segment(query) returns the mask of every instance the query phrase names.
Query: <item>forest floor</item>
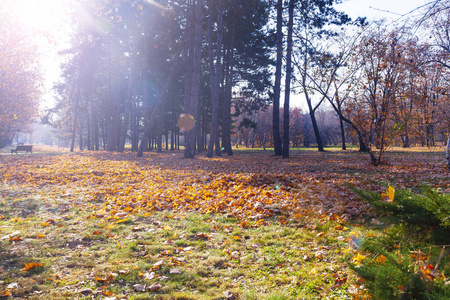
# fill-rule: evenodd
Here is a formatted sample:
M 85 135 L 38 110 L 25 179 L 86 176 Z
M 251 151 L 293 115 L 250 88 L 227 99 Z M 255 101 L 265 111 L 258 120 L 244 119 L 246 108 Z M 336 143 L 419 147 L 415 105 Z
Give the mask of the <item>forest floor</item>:
M 350 186 L 383 193 L 388 185 L 398 189 L 419 189 L 423 183 L 450 193 L 450 183 L 443 148 L 395 149 L 386 153 L 386 163 L 376 167 L 370 165 L 366 157 L 358 152 L 333 150 L 322 153 L 304 150 L 292 151 L 290 159 L 274 157 L 271 151 L 239 150 L 232 156 L 209 158 L 200 155 L 195 159 L 184 159 L 181 152 L 146 153 L 143 158 L 137 158 L 134 153 L 81 152 L 63 153 L 37 148 L 33 154 L 0 155 L 0 299 L 301 299 L 362 299 L 367 296 L 364 283 L 348 266 L 362 258 L 357 244 L 383 231 L 383 226 L 368 204 L 359 199 Z

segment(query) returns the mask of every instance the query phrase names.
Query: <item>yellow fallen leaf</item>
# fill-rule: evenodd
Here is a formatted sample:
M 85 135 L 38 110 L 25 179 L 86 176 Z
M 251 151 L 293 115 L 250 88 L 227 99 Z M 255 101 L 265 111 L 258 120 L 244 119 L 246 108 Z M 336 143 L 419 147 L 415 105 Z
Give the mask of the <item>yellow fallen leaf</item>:
M 362 261 L 366 259 L 366 256 L 363 255 L 359 253 L 353 257 L 352 260 L 356 265 L 359 265 Z
M 394 200 L 395 193 L 395 189 L 391 186 L 389 186 L 385 193 L 382 193 L 381 198 L 382 196 L 382 201 L 389 202 L 393 202 Z

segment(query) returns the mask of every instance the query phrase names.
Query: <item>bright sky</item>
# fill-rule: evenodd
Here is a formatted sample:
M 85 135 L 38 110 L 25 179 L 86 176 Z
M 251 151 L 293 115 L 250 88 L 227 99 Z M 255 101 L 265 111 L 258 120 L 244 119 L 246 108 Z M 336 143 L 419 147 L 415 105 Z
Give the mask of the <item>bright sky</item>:
M 43 68 L 45 79 L 44 87 L 45 91 L 43 102 L 45 107 L 50 106 L 54 103 L 54 96 L 52 91 L 54 83 L 60 76 L 60 60 L 57 53 L 66 46 L 67 48 L 69 42 L 67 32 L 70 25 L 67 15 L 67 0 L 6 0 L 6 3 L 1 5 L 8 5 L 13 12 L 18 22 L 27 26 L 31 33 L 31 37 L 39 46 L 41 54 L 40 62 Z
M 339 4 L 337 8 L 347 13 L 350 17 L 355 18 L 359 16 L 366 16 L 369 21 L 384 18 L 396 20 L 407 14 L 412 11 L 418 7 L 422 6 L 427 1 L 421 0 L 343 0 L 343 3 Z
M 356 19 L 358 17 L 366 17 L 369 22 L 377 20 L 384 19 L 389 22 L 401 22 L 405 21 L 407 17 L 417 14 L 416 8 L 420 7 L 432 0 L 343 0 L 343 3 L 337 5 L 336 8 L 341 11 L 346 12 L 352 19 Z M 291 106 L 296 107 L 300 107 L 306 113 L 308 110 L 304 97 L 301 95 L 291 95 Z M 281 103 L 283 103 L 283 99 L 281 99 Z

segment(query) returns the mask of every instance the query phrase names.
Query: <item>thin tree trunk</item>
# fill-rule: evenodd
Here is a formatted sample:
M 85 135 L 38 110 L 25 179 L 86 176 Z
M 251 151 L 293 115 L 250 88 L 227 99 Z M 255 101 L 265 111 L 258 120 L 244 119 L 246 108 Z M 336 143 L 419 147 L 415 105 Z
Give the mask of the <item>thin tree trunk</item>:
M 342 119 L 339 119 L 340 123 L 340 127 L 342 143 L 342 150 L 346 150 L 346 142 L 345 127 L 343 122 Z
M 315 112 L 314 110 L 310 112 L 310 115 L 314 132 L 315 133 L 316 141 L 318 145 L 318 150 L 319 152 L 323 152 L 324 151 L 322 139 L 320 133 L 318 126 L 317 121 L 315 117 Z
M 132 94 L 134 83 L 134 76 L 133 74 L 129 76 L 128 81 L 127 88 L 124 105 L 125 107 L 123 122 L 121 130 L 119 139 L 118 152 L 123 152 L 125 148 L 126 141 L 128 130 L 128 126 L 130 122 L 131 107 L 133 92 Z
M 277 5 L 277 26 L 276 39 L 277 49 L 276 62 L 275 83 L 274 88 L 273 111 L 273 131 L 274 147 L 275 155 L 279 156 L 283 154 L 282 148 L 282 144 L 279 127 L 280 123 L 279 109 L 280 103 L 282 67 L 283 41 L 282 25 L 283 0 L 278 0 Z
M 185 108 L 188 114 L 191 114 L 197 122 L 193 130 L 185 133 L 185 145 L 184 158 L 195 158 L 196 133 L 199 119 L 198 111 L 201 83 L 201 64 L 202 32 L 202 28 L 203 10 L 204 0 L 197 0 L 196 4 L 190 9 L 195 9 L 195 12 L 193 28 L 194 28 L 192 52 L 192 67 L 191 92 L 187 96 Z
M 171 68 L 169 72 L 158 93 L 158 98 L 154 108 L 151 115 L 149 116 L 147 107 L 147 113 L 144 108 L 144 134 L 138 149 L 137 157 L 142 157 L 144 150 L 146 144 L 148 144 L 151 131 L 151 125 L 154 124 L 157 115 L 162 113 L 162 104 L 166 101 L 168 94 L 169 90 L 169 86 L 172 81 L 174 74 L 175 76 L 176 67 L 179 61 L 180 57 L 177 53 L 173 60 Z M 144 106 L 146 102 L 144 97 Z M 145 95 L 149 93 L 144 93 Z M 159 135 L 159 131 L 157 134 Z
M 224 150 L 229 156 L 233 155 L 233 152 L 231 144 L 231 122 L 232 124 L 231 115 L 232 89 L 233 81 L 234 57 L 234 48 L 236 30 L 235 25 L 233 21 L 231 32 L 231 41 L 228 56 L 228 65 L 226 69 L 225 82 L 225 88 L 224 97 L 222 105 L 222 146 Z
M 119 135 L 118 128 L 118 120 L 119 122 L 118 113 L 117 100 L 116 86 L 114 82 L 110 82 L 109 100 L 111 101 L 109 113 L 107 127 L 108 125 L 107 146 L 107 151 L 116 151 L 117 149 L 118 133 Z
M 79 106 L 78 108 L 80 94 L 79 90 L 77 87 L 77 92 L 75 93 L 75 97 L 74 114 L 72 128 L 71 144 L 70 148 L 70 152 L 74 152 L 75 143 L 77 131 L 78 121 Z
M 225 153 L 229 155 L 233 155 L 233 149 L 231 146 L 231 108 L 232 92 L 233 84 L 234 62 L 234 46 L 236 34 L 236 23 L 234 18 L 231 25 L 231 40 L 227 55 L 228 59 L 227 60 L 228 64 L 226 68 L 225 75 L 225 83 L 224 98 L 222 102 L 222 147 Z
M 449 134 L 447 142 L 446 151 L 447 168 L 448 169 L 450 169 L 450 153 L 449 155 L 450 147 L 450 134 Z
M 342 143 L 342 150 L 346 150 L 346 139 L 344 123 L 342 119 L 343 118 L 339 118 L 340 123 L 340 127 Z M 336 97 L 337 107 L 340 113 L 341 112 L 342 112 L 341 102 L 339 100 L 337 92 L 336 93 Z M 335 85 L 336 87 L 336 82 Z M 337 86 L 336 89 L 337 91 Z
M 286 67 L 285 90 L 284 108 L 283 119 L 283 137 L 282 158 L 289 158 L 290 138 L 289 128 L 290 126 L 290 89 L 291 82 L 292 62 L 292 46 L 293 24 L 294 4 L 294 0 L 289 0 L 289 20 L 288 27 L 287 48 Z
M 219 0 L 217 11 L 217 31 L 216 54 L 216 62 L 214 65 L 214 55 L 212 33 L 212 29 L 213 25 L 211 13 L 208 20 L 208 32 L 209 54 L 211 97 L 211 105 L 212 109 L 211 114 L 211 130 L 210 139 L 208 145 L 207 157 L 213 157 L 214 153 L 214 146 L 215 148 L 215 154 L 220 157 L 221 153 L 219 134 L 219 107 L 220 85 L 220 80 L 222 76 L 221 72 L 222 68 L 221 59 L 222 61 L 222 54 L 223 20 L 223 5 L 222 0 Z

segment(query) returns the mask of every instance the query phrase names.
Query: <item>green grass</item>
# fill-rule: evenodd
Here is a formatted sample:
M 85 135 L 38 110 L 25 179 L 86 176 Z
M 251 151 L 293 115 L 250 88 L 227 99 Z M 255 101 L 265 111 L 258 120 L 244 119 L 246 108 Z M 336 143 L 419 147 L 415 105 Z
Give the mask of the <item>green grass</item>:
M 345 184 L 356 184 L 379 195 L 386 189 L 372 183 L 389 182 L 415 189 L 421 181 L 448 189 L 449 183 L 446 170 L 434 164 L 441 158 L 438 153 L 423 156 L 419 153 L 387 153 L 389 163 L 377 168 L 370 166 L 360 153 L 340 151 L 320 153 L 303 149 L 288 160 L 275 159 L 270 152 L 250 154 L 254 150 L 239 150 L 234 157 L 208 159 L 184 160 L 166 153 L 158 154 L 152 153 L 138 161 L 130 154 L 84 153 L 53 158 L 61 165 L 71 157 L 84 158 L 79 165 L 54 167 L 68 177 L 52 176 L 53 169 L 46 170 L 48 157 L 40 154 L 7 158 L 2 162 L 10 162 L 1 174 L 0 197 L 0 296 L 10 291 L 12 299 L 82 299 L 115 297 L 119 299 L 222 299 L 230 292 L 238 299 L 350 299 L 360 292 L 362 298 L 367 292 L 358 275 L 349 265 L 363 250 L 365 245 L 380 243 L 395 250 L 397 244 L 407 245 L 401 226 L 386 223 L 367 207 L 346 220 L 339 218 L 351 205 L 359 207 L 360 202 Z M 212 190 L 198 196 L 204 202 L 219 196 L 235 201 L 244 196 L 245 201 L 237 207 L 226 207 L 217 213 L 201 213 L 189 207 L 170 210 L 163 208 L 149 212 L 144 210 L 116 219 L 96 216 L 96 212 L 111 209 L 121 211 L 130 207 L 116 203 L 130 197 L 136 197 L 165 180 L 169 182 L 172 193 L 196 186 Z M 246 203 L 268 200 L 280 203 L 264 202 L 275 213 L 264 218 L 264 226 L 242 213 L 253 213 L 243 208 Z M 98 156 L 101 162 L 96 167 L 111 163 L 111 169 L 92 172 L 91 165 Z M 137 291 L 135 285 L 140 284 L 148 287 L 156 283 L 162 287 L 155 291 Z M 23 266 L 31 261 L 44 265 L 25 271 Z M 110 182 L 101 180 L 118 175 L 114 193 Z M 117 197 L 125 195 L 114 203 L 104 201 L 113 194 Z M 112 162 L 124 160 L 126 167 L 116 168 Z M 40 180 L 20 184 L 25 177 L 34 180 L 39 175 Z M 238 185 L 246 192 L 232 195 Z M 144 186 L 134 176 L 150 183 Z M 85 179 L 90 185 L 76 184 Z M 279 191 L 283 198 L 272 197 Z M 6 288 L 16 282 L 17 288 Z M 130 178 L 129 185 L 121 185 Z M 166 189 L 157 193 L 169 193 Z M 331 213 L 336 208 L 340 213 Z
M 324 222 L 316 229 L 289 227 L 290 221 L 281 227 L 276 217 L 268 220 L 269 225 L 257 228 L 240 228 L 237 219 L 226 218 L 221 214 L 200 215 L 196 213 L 183 214 L 178 218 L 167 218 L 167 212 L 156 213 L 146 217 L 139 217 L 120 224 L 109 223 L 102 219 L 93 219 L 89 212 L 74 204 L 64 216 L 58 214 L 60 202 L 52 201 L 49 191 L 44 189 L 26 192 L 27 198 L 7 197 L 0 207 L 5 218 L 0 221 L 2 237 L 17 231 L 20 240 L 15 241 L 8 238 L 1 241 L 1 277 L 3 289 L 16 281 L 20 288 L 12 290 L 13 297 L 27 297 L 31 299 L 59 299 L 80 297 L 79 290 L 88 288 L 104 295 L 120 295 L 123 290 L 133 296 L 129 299 L 144 299 L 151 296 L 160 299 L 221 299 L 225 292 L 230 292 L 240 299 L 294 299 L 298 297 L 314 298 L 319 295 L 344 292 L 346 288 L 325 283 L 323 273 L 329 270 L 342 270 L 350 256 L 339 251 L 347 245 L 335 239 L 339 235 L 347 236 L 346 232 L 331 229 L 338 224 L 334 221 Z M 132 286 L 136 284 L 149 284 L 160 283 L 163 287 L 156 292 L 135 292 Z M 23 271 L 25 262 L 40 262 L 43 266 Z M 26 218 L 17 217 L 25 207 L 31 209 L 33 215 Z M 106 278 L 111 273 L 115 277 L 105 285 L 94 277 Z M 156 278 L 147 280 L 142 276 L 154 270 Z M 326 256 L 320 257 L 315 254 L 322 249 L 326 249 Z M 162 259 L 164 264 L 159 268 L 153 269 L 154 264 Z M 317 238 L 318 230 L 327 230 L 323 237 Z M 351 283 L 358 279 L 347 271 Z M 172 274 L 170 269 L 179 269 L 182 274 Z M 312 268 L 319 272 L 311 278 Z M 140 226 L 145 229 L 137 231 L 132 229 Z

